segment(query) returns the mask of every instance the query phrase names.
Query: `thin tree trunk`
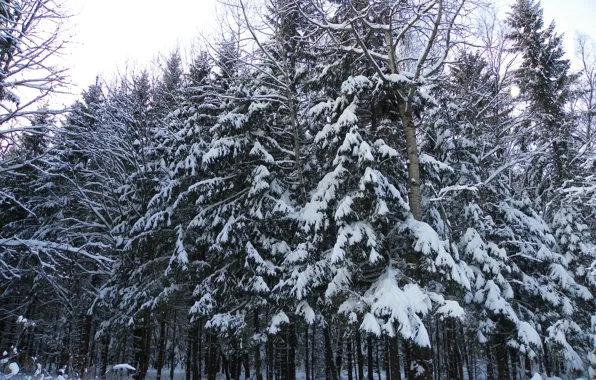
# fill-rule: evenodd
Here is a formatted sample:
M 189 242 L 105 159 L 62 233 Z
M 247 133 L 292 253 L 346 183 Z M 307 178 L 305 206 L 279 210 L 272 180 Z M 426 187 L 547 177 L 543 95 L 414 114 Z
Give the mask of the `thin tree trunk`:
M 142 316 L 140 322 L 142 324 L 133 331 L 134 340 L 133 344 L 135 357 L 135 365 L 136 371 L 133 377 L 136 380 L 144 380 L 149 366 L 149 354 L 151 333 L 150 328 L 150 314 L 146 311 Z
M 245 380 L 249 380 L 251 376 L 250 375 L 250 360 L 248 352 L 247 352 L 243 354 L 243 361 L 245 377 Z
M 305 360 L 304 364 L 305 368 L 305 380 L 310 380 L 311 378 L 310 370 L 309 365 L 310 358 L 309 355 L 309 324 L 306 324 L 305 331 L 304 339 L 305 341 Z M 353 379 L 348 379 L 351 380 Z
M 389 337 L 385 335 L 384 338 L 384 350 L 383 361 L 385 372 L 386 380 L 391 380 L 390 358 L 390 348 Z
M 166 321 L 163 315 L 160 324 L 160 328 L 158 342 L 158 353 L 156 363 L 156 380 L 161 380 L 161 375 L 165 357 L 165 352 L 166 330 Z
M 175 354 L 176 332 L 176 319 L 177 313 L 175 310 L 174 312 L 172 328 L 172 339 L 171 343 L 170 360 L 170 380 L 174 380 L 175 364 Z
M 287 327 L 287 337 L 288 345 L 287 361 L 286 365 L 287 369 L 287 380 L 296 380 L 296 354 L 297 338 L 295 328 L 296 330 L 296 323 L 293 319 Z
M 205 366 L 207 373 L 208 380 L 215 380 L 217 376 L 219 355 L 218 356 L 217 338 L 213 332 L 209 331 L 207 334 L 208 348 L 208 355 L 205 356 L 206 362 Z
M 268 336 L 267 349 L 267 380 L 273 380 L 274 368 L 274 349 L 273 338 L 270 334 L 270 336 Z
M 311 379 L 314 380 L 315 378 L 315 374 L 316 356 L 315 352 L 316 334 L 316 324 L 313 324 L 312 329 L 312 340 L 311 338 L 312 343 L 311 356 L 312 354 L 311 365 Z
M 347 338 L 347 346 L 346 348 L 347 352 L 348 380 L 353 380 L 353 352 L 352 341 L 352 337 Z
M 546 371 L 547 377 L 551 377 L 553 372 L 552 370 L 552 366 L 550 360 L 550 352 L 549 348 L 547 344 L 543 343 L 543 347 L 544 365 Z
M 254 362 L 255 368 L 256 380 L 263 380 L 261 365 L 261 347 L 259 343 L 256 343 L 254 350 Z M 255 332 L 257 334 L 261 333 L 260 332 L 259 319 L 259 311 L 255 309 L 254 318 L 254 322 L 253 320 Z
M 368 376 L 368 380 L 374 380 L 374 355 L 372 343 L 372 337 L 368 334 L 367 341 L 367 354 Z
M 405 136 L 407 157 L 408 180 L 409 194 L 408 192 L 410 211 L 414 219 L 420 221 L 422 220 L 421 194 L 420 189 L 421 182 L 418 151 L 416 135 L 416 129 L 413 120 L 411 105 L 400 104 L 399 109 Z M 416 369 L 412 379 L 419 380 L 431 380 L 433 375 L 432 360 L 432 350 L 430 347 L 414 346 L 412 350 L 412 360 L 416 363 L 411 367 Z M 422 273 L 422 264 L 420 254 L 411 249 L 406 256 L 406 260 L 414 269 L 412 275 L 414 279 L 418 280 L 420 284 L 424 284 Z
M 510 378 L 509 374 L 508 361 L 507 348 L 505 340 L 501 333 L 497 334 L 496 348 L 497 370 L 498 379 L 508 379 Z
M 359 330 L 357 330 L 356 333 L 356 352 L 357 358 L 358 376 L 358 380 L 364 380 L 364 357 L 362 351 L 362 346 L 361 335 Z
M 86 315 L 84 321 L 81 345 L 79 355 L 79 366 L 78 370 L 81 377 L 83 377 L 88 366 L 90 361 L 89 358 L 89 351 L 91 339 L 91 334 L 93 323 L 93 315 Z
M 197 356 L 195 359 L 196 363 L 197 361 L 198 369 L 198 379 L 202 379 L 203 369 L 203 363 L 202 356 L 204 351 L 203 350 L 203 324 L 199 322 L 198 327 L 198 351 Z
M 190 337 L 191 349 L 190 367 L 192 376 L 192 380 L 200 380 L 200 374 L 199 370 L 198 363 L 200 359 L 199 356 L 200 356 L 198 348 L 198 327 L 197 323 L 193 323 L 189 328 Z
M 192 376 L 191 372 L 192 352 L 192 327 L 189 323 L 189 325 L 187 329 L 186 346 L 185 369 L 185 379 L 187 380 L 191 380 L 191 376 Z
M 220 352 L 220 356 L 222 361 L 222 370 L 224 371 L 226 378 L 226 380 L 231 380 L 230 368 L 229 361 L 226 355 L 222 352 Z
M 403 345 L 405 354 L 403 366 L 404 364 L 404 372 L 407 379 L 408 380 L 412 380 L 411 361 L 411 349 L 409 344 L 407 340 L 404 340 Z
M 399 339 L 396 334 L 396 336 L 389 338 L 389 346 L 390 368 L 390 380 L 401 380 L 401 372 L 399 358 Z
M 376 349 L 374 350 L 376 351 L 375 360 L 376 368 L 377 372 L 378 380 L 381 380 L 381 370 L 379 348 L 380 344 L 379 346 L 378 340 L 377 343 L 375 346 Z
M 493 356 L 491 350 L 490 344 L 486 342 L 485 348 L 486 346 L 487 364 L 487 380 L 495 380 L 494 377 L 494 371 Z
M 335 369 L 335 364 L 333 354 L 333 350 L 331 338 L 331 334 L 328 326 L 326 324 L 323 328 L 324 339 L 325 351 L 325 358 L 326 380 L 338 380 L 338 375 L 336 367 Z
M 101 364 L 100 375 L 103 380 L 105 380 L 107 372 L 108 361 L 109 359 L 110 337 L 109 335 L 105 335 L 103 341 L 103 347 Z
M 517 380 L 517 363 L 516 356 L 517 358 L 517 353 L 514 348 L 510 348 L 509 351 L 509 356 L 511 364 L 511 368 L 512 380 Z
M 531 360 L 527 354 L 525 357 L 525 373 L 528 379 L 530 379 L 532 376 L 532 365 Z
M 336 358 L 336 363 L 335 363 L 338 376 L 338 378 L 341 378 L 341 373 L 343 362 L 343 338 L 341 328 L 339 332 L 338 331 L 339 337 L 339 341 L 338 339 Z

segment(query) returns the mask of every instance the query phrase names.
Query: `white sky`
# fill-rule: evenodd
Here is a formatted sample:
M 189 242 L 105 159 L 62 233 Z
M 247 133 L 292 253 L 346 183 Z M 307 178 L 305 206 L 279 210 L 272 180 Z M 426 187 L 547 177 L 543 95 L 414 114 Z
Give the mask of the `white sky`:
M 70 8 L 75 15 L 71 21 L 73 36 L 76 45 L 71 47 L 70 53 L 65 59 L 64 64 L 71 69 L 70 73 L 72 81 L 78 86 L 71 90 L 76 94 L 93 82 L 98 74 L 108 79 L 116 72 L 117 68 L 123 68 L 127 62 L 145 66 L 160 53 L 167 53 L 177 46 L 185 50 L 199 35 L 201 31 L 207 32 L 215 27 L 215 0 L 65 0 L 65 6 Z M 558 33 L 565 33 L 565 46 L 570 59 L 575 50 L 574 37 L 577 30 L 596 38 L 596 0 L 541 0 L 545 13 L 545 22 L 555 19 Z M 494 0 L 496 4 L 504 5 L 512 0 Z M 503 9 L 508 10 L 506 4 Z

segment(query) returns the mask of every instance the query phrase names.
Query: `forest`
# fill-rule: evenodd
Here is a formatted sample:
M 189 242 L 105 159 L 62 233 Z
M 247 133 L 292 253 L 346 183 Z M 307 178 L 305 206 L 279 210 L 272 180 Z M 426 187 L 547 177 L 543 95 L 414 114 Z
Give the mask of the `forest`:
M 64 46 L 60 26 L 65 17 L 54 0 L 0 0 L 0 368 L 10 377 L 27 373 L 27 379 L 99 379 L 240 380 L 454 380 L 595 379 L 596 375 L 596 146 L 592 125 L 596 123 L 596 42 L 578 34 L 576 52 L 566 52 L 554 21 L 546 20 L 539 0 L 513 0 L 502 18 L 486 0 L 229 0 L 220 5 L 224 16 L 217 38 L 203 38 L 190 55 L 177 48 L 145 68 L 130 68 L 111 78 L 97 78 L 68 109 L 54 109 L 50 99 L 65 89 L 67 72 L 48 62 Z

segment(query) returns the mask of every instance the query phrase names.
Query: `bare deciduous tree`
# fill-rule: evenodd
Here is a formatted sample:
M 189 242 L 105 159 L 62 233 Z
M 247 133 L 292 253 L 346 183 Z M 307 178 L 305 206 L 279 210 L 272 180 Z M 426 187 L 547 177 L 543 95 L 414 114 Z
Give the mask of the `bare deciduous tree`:
M 58 66 L 52 59 L 61 54 L 67 42 L 64 38 L 64 22 L 68 17 L 61 4 L 54 0 L 0 0 L 0 137 L 3 146 L 12 145 L 15 137 L 25 130 L 34 132 L 36 125 L 25 125 L 24 121 L 42 113 L 60 113 L 60 110 L 38 109 L 39 104 L 53 94 L 62 92 L 66 84 L 66 69 Z

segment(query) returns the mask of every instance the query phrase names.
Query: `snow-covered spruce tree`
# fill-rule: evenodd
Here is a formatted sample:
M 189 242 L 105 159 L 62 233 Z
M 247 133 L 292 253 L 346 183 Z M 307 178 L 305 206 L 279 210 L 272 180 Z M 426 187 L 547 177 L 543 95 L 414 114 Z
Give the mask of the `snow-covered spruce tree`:
M 43 340 L 21 351 L 27 355 L 33 347 L 42 362 L 51 362 L 67 369 L 69 373 L 80 374 L 89 366 L 89 353 L 94 317 L 90 311 L 97 287 L 109 268 L 112 239 L 109 232 L 111 227 L 107 221 L 114 210 L 113 198 L 107 198 L 100 188 L 101 170 L 95 159 L 99 153 L 92 143 L 96 136 L 94 126 L 101 117 L 98 105 L 102 103 L 101 89 L 93 87 L 84 93 L 85 102 L 75 104 L 74 109 L 61 129 L 54 128 L 54 133 L 49 140 L 49 148 L 35 160 L 24 166 L 29 172 L 27 178 L 29 185 L 20 189 L 27 192 L 29 215 L 13 233 L 13 241 L 21 243 L 26 250 L 21 250 L 21 264 L 27 263 L 27 272 L 31 271 L 33 281 L 29 300 L 32 306 L 25 317 L 34 321 L 38 318 L 36 331 Z M 36 306 L 39 302 L 40 296 L 51 303 L 52 307 L 40 309 Z M 94 121 L 86 125 L 81 121 L 85 119 Z M 54 319 L 58 314 L 63 317 Z
M 154 192 L 153 135 L 153 121 L 151 113 L 152 90 L 146 72 L 119 81 L 116 86 L 109 88 L 102 110 L 104 115 L 98 128 L 88 141 L 88 152 L 93 153 L 93 162 L 101 163 L 93 170 L 98 179 L 87 183 L 89 193 L 101 197 L 97 204 L 91 204 L 92 212 L 103 211 L 101 206 L 110 201 L 110 208 L 105 210 L 104 223 L 109 224 L 109 235 L 112 239 L 111 249 L 120 253 L 107 282 L 103 284 L 96 305 L 120 312 L 110 314 L 100 327 L 98 335 L 112 334 L 116 341 L 125 342 L 128 338 L 128 329 L 133 326 L 134 360 L 139 368 L 138 375 L 143 377 L 148 365 L 148 341 L 150 337 L 152 297 L 161 290 L 162 271 L 156 258 L 159 252 L 159 244 L 149 239 L 136 239 L 130 234 L 131 228 L 139 217 L 143 215 Z
M 511 140 L 506 126 L 516 122 L 509 116 L 513 104 L 507 93 L 507 75 L 502 81 L 478 53 L 464 53 L 451 71 L 451 81 L 439 98 L 442 108 L 431 118 L 435 125 L 429 131 L 431 137 L 423 147 L 446 167 L 424 164 L 424 173 L 430 176 L 429 189 L 435 194 L 428 194 L 432 205 L 430 218 L 455 243 L 463 260 L 467 262 L 473 272 L 472 289 L 465 297 L 474 322 L 466 327 L 473 333 L 473 340 L 486 346 L 488 374 L 492 377 L 496 358 L 497 378 L 509 377 L 511 372 L 517 372 L 516 358 L 520 355 L 534 358 L 541 352 L 542 342 L 538 332 L 540 328 L 534 313 L 545 312 L 560 304 L 560 300 L 551 300 L 553 304 L 545 308 L 548 296 L 537 292 L 538 283 L 555 290 L 556 294 L 578 290 L 573 280 L 569 288 L 548 280 L 543 274 L 558 264 L 561 258 L 554 252 L 537 259 L 533 245 L 553 248 L 553 241 L 544 222 L 525 202 L 519 202 L 509 184 L 509 169 L 518 158 L 511 155 L 507 148 Z M 528 300 L 535 296 L 539 298 L 531 308 L 527 306 Z M 536 269 L 534 259 L 543 262 L 544 267 Z M 536 285 L 519 286 L 524 283 Z M 511 353 L 511 368 L 508 357 Z
M 198 268 L 200 280 L 194 292 L 196 301 L 191 310 L 193 318 L 205 321 L 208 329 L 215 332 L 209 345 L 219 346 L 225 362 L 223 367 L 237 378 L 244 357 L 250 356 L 260 361 L 261 328 L 268 326 L 276 311 L 271 291 L 285 253 L 289 248 L 287 231 L 293 231 L 289 215 L 292 211 L 293 191 L 287 181 L 288 174 L 295 168 L 286 160 L 287 153 L 279 139 L 287 130 L 287 112 L 276 103 L 278 93 L 268 60 L 251 68 L 256 62 L 226 50 L 219 57 L 226 64 L 221 68 L 222 74 L 215 82 L 221 104 L 214 125 L 210 127 L 207 150 L 201 154 L 200 173 L 184 192 L 194 203 L 193 217 L 184 227 L 184 233 L 203 249 L 201 254 L 206 264 Z M 210 370 L 209 377 L 216 375 Z
M 551 190 L 573 175 L 572 157 L 576 149 L 573 133 L 574 124 L 564 109 L 571 96 L 571 83 L 576 79 L 570 72 L 570 62 L 563 58 L 564 54 L 561 36 L 556 34 L 554 21 L 548 27 L 544 27 L 543 13 L 538 0 L 518 0 L 513 4 L 507 19 L 507 23 L 511 30 L 508 36 L 512 43 L 512 51 L 521 55 L 521 67 L 515 72 L 516 80 L 521 91 L 520 99 L 525 103 L 525 115 L 519 139 L 520 149 L 531 150 L 544 149 L 549 155 L 538 157 L 534 162 L 536 170 L 530 172 L 530 177 L 527 181 L 528 186 L 535 187 L 536 197 L 548 197 Z M 546 203 L 551 199 L 541 199 Z
M 155 133 L 156 144 L 154 153 L 156 157 L 155 168 L 157 176 L 156 193 L 149 202 L 146 213 L 133 226 L 131 234 L 142 239 L 147 235 L 161 242 L 161 263 L 164 283 L 162 292 L 155 296 L 155 302 L 160 304 L 160 343 L 164 339 L 162 326 L 174 317 L 167 309 L 178 308 L 187 314 L 192 304 L 194 286 L 202 281 L 199 275 L 209 263 L 204 262 L 206 246 L 197 233 L 188 230 L 188 223 L 196 214 L 196 202 L 200 194 L 192 189 L 192 185 L 203 180 L 202 157 L 208 150 L 209 129 L 214 125 L 220 104 L 211 71 L 211 59 L 206 53 L 200 53 L 195 57 L 185 78 L 172 79 L 180 69 L 171 61 L 178 61 L 175 55 L 171 57 L 163 76 L 163 84 L 159 86 L 156 108 L 160 110 Z M 199 377 L 200 363 L 199 350 L 204 319 L 190 316 L 190 323 L 181 323 L 187 330 L 186 364 L 187 376 Z M 160 376 L 164 362 L 163 355 L 158 353 L 157 371 Z M 164 93 L 168 83 L 179 85 L 170 86 L 170 95 Z M 177 317 L 188 322 L 188 315 Z M 206 363 L 216 361 L 209 355 Z M 159 343 L 159 352 L 163 351 L 163 344 Z M 210 364 L 207 372 L 213 372 Z
M 315 11 L 306 15 L 310 22 L 323 32 L 336 48 L 345 54 L 353 54 L 353 62 L 366 61 L 372 86 L 382 88 L 392 107 L 382 109 L 379 119 L 392 120 L 403 131 L 401 142 L 407 155 L 402 159 L 407 169 L 407 181 L 402 181 L 400 185 L 407 191 L 408 207 L 413 216 L 399 225 L 399 236 L 407 236 L 411 239 L 409 244 L 399 243 L 400 238 L 389 244 L 390 251 L 396 253 L 396 258 L 406 262 L 404 282 L 412 284 L 408 288 L 412 293 L 407 299 L 417 305 L 413 309 L 423 314 L 430 310 L 430 294 L 425 293 L 420 286 L 428 278 L 428 274 L 445 265 L 445 277 L 467 284 L 458 262 L 448 252 L 447 246 L 430 226 L 422 221 L 423 216 L 419 152 L 417 139 L 418 115 L 428 101 L 422 88 L 429 80 L 441 72 L 444 60 L 449 52 L 459 29 L 458 17 L 467 5 L 464 1 L 433 1 L 426 3 L 419 10 L 417 2 L 403 1 L 379 4 L 364 1 L 351 4 L 316 4 Z M 423 379 L 432 378 L 432 358 L 429 341 L 423 338 L 425 330 L 421 321 L 415 319 L 409 325 L 404 321 L 398 321 L 389 315 L 390 325 L 395 324 L 413 344 L 412 363 L 407 370 L 412 378 Z M 355 66 L 347 68 L 354 77 L 361 73 Z M 381 283 L 377 282 L 371 290 L 382 290 Z M 395 187 L 400 182 L 397 178 L 390 178 Z M 398 286 L 398 281 L 390 276 L 389 281 Z M 420 295 L 421 299 L 414 299 L 414 293 Z M 439 305 L 444 300 L 438 296 Z M 398 288 L 405 289 L 402 283 Z M 380 309 L 377 316 L 382 316 Z
M 482 183 L 503 163 L 504 150 L 490 123 L 497 123 L 498 114 L 507 115 L 507 105 L 494 76 L 487 70 L 488 64 L 478 53 L 463 52 L 452 66 L 444 85 L 435 89 L 438 106 L 427 115 L 426 138 L 422 140 L 422 173 L 425 179 L 424 194 L 428 202 L 425 209 L 429 222 L 445 240 L 452 242 L 451 252 L 456 252 L 469 265 L 471 288 L 466 292 L 448 287 L 444 290 L 457 299 L 466 300 L 468 317 L 464 326 L 472 345 L 482 352 L 486 349 L 489 379 L 493 376 L 492 346 L 496 346 L 499 378 L 505 378 L 507 371 L 507 349 L 506 342 L 510 339 L 517 341 L 520 321 L 510 304 L 511 286 L 502 272 L 510 271 L 504 252 L 490 237 L 495 227 L 484 202 L 492 202 L 502 196 L 502 173 L 492 180 Z M 444 363 L 448 376 L 455 379 L 463 370 L 463 362 L 459 356 L 457 337 L 457 320 L 449 319 L 441 326 L 447 336 L 441 340 L 437 335 L 438 354 L 447 353 Z
M 521 54 L 522 61 L 516 75 L 520 85 L 524 107 L 525 124 L 520 132 L 520 148 L 536 154 L 523 186 L 534 190 L 531 201 L 541 210 L 542 216 L 553 232 L 556 239 L 553 249 L 562 253 L 562 263 L 568 272 L 556 271 L 567 277 L 576 278 L 587 285 L 590 279 L 585 277 L 587 265 L 592 261 L 594 256 L 586 226 L 578 209 L 561 197 L 559 189 L 566 181 L 573 180 L 580 170 L 576 156 L 581 144 L 576 138 L 575 123 L 565 108 L 570 99 L 571 85 L 576 76 L 569 74 L 570 63 L 563 58 L 562 38 L 555 34 L 554 22 L 544 29 L 542 10 L 538 1 L 520 0 L 514 5 L 507 21 L 512 30 L 509 36 L 513 45 L 513 51 Z M 577 362 L 574 351 L 568 347 L 569 342 L 559 337 L 576 335 L 581 341 L 581 328 L 575 322 L 580 320 L 580 314 L 576 314 L 574 321 L 553 322 L 548 329 L 548 342 L 563 355 L 566 363 Z M 547 376 L 551 373 L 550 353 L 544 354 Z M 577 294 L 578 305 L 584 305 L 580 300 L 589 294 Z M 583 325 L 588 326 L 588 317 L 584 314 Z M 560 333 L 563 328 L 567 334 Z M 572 361 L 569 355 L 575 356 Z

